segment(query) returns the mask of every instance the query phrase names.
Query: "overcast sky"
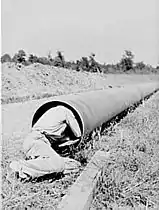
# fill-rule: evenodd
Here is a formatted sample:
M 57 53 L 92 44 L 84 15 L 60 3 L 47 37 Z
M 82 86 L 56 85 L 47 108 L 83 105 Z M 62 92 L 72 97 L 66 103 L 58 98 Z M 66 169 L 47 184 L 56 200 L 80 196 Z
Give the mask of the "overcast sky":
M 20 49 L 24 49 L 28 53 L 34 53 L 40 56 L 46 56 L 50 50 L 53 56 L 55 56 L 57 50 L 63 51 L 66 59 L 71 60 L 79 59 L 83 56 L 87 56 L 92 52 L 94 52 L 98 61 L 108 63 L 118 62 L 125 50 L 131 50 L 135 55 L 135 60 L 155 65 L 159 62 L 159 49 L 157 11 L 157 0 L 59 0 L 2 0 L 2 54 L 7 52 L 12 55 Z

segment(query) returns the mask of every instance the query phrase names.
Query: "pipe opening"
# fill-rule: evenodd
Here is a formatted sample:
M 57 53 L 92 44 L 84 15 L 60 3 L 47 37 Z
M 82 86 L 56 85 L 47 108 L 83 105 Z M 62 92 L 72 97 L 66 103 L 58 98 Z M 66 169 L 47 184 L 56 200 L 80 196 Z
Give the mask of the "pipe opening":
M 76 109 L 67 103 L 66 103 L 62 101 L 51 101 L 42 105 L 35 113 L 32 120 L 32 128 L 36 130 L 37 129 L 38 129 L 40 123 L 41 130 L 42 129 L 43 131 L 43 127 L 45 128 L 45 122 L 46 124 L 46 129 L 45 129 L 44 129 L 43 133 L 47 139 L 48 139 L 51 144 L 51 145 L 57 152 L 62 153 L 64 152 L 64 148 L 67 146 L 75 144 L 80 142 L 81 138 L 83 135 L 84 130 L 84 126 L 81 118 L 80 115 Z M 51 122 L 49 125 L 48 121 L 52 121 L 53 117 L 58 118 L 61 114 L 60 112 L 58 115 L 58 111 L 65 112 L 69 117 L 63 121 L 63 124 L 61 123 L 57 125 L 51 125 Z M 50 133 L 50 129 L 49 129 L 50 125 L 52 126 L 51 131 Z M 49 120 L 46 119 L 48 118 Z M 61 134 L 60 132 L 61 129 Z

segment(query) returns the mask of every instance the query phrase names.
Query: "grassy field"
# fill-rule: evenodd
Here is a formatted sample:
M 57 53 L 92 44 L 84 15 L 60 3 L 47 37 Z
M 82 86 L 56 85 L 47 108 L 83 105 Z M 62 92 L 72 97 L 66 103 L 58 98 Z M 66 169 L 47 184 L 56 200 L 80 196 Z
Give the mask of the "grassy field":
M 95 197 L 92 206 L 95 209 L 124 209 L 129 209 L 137 207 L 144 209 L 159 209 L 159 93 L 156 93 L 154 96 L 136 109 L 133 113 L 129 113 L 120 123 L 115 125 L 112 130 L 102 137 L 102 141 L 107 145 L 111 152 L 111 156 L 107 163 L 101 176 L 100 181 L 95 193 Z M 105 148 L 102 146 L 104 151 Z
M 26 67 L 20 71 L 13 66 L 4 65 L 2 71 L 2 102 L 6 103 L 18 101 L 22 103 L 6 104 L 2 104 L 2 160 L 1 164 L 2 172 L 2 193 L 3 209 L 54 209 L 61 199 L 67 192 L 69 187 L 76 179 L 79 173 L 68 176 L 62 176 L 58 177 L 50 176 L 30 182 L 21 182 L 14 177 L 14 174 L 7 180 L 8 165 L 12 160 L 24 158 L 22 147 L 23 139 L 28 132 L 30 128 L 32 117 L 37 108 L 42 104 L 47 101 L 47 98 L 36 100 L 28 100 L 31 99 L 41 98 L 55 95 L 66 94 L 74 92 L 89 91 L 87 90 L 106 88 L 128 84 L 135 84 L 139 82 L 145 82 L 159 79 L 156 75 L 103 75 L 70 71 L 71 70 L 59 69 L 45 66 L 37 64 L 38 66 L 34 65 L 30 67 Z M 110 159 L 110 170 L 116 167 L 120 166 L 119 160 L 120 152 L 124 155 L 122 160 L 127 156 L 126 166 L 130 165 L 130 160 L 134 161 L 129 148 L 133 148 L 132 142 L 136 141 L 136 145 L 139 140 L 138 155 L 143 161 L 150 161 L 145 153 L 140 151 L 140 141 L 144 144 L 144 135 L 148 135 L 145 143 L 148 153 L 151 153 L 151 141 L 148 141 L 148 137 L 157 141 L 157 129 L 156 132 L 156 137 L 150 136 L 154 129 L 149 129 L 158 123 L 157 118 L 159 110 L 158 111 L 157 99 L 154 99 L 149 102 L 144 103 L 146 108 L 140 107 L 139 110 L 125 118 L 121 124 L 114 127 L 114 123 L 105 130 L 105 134 L 99 140 L 97 136 L 87 137 L 76 152 L 71 153 L 70 156 L 82 162 L 81 171 L 95 152 L 99 149 L 112 149 L 112 159 Z M 112 205 L 112 200 L 111 195 L 106 204 L 101 204 L 104 196 L 101 189 L 105 189 L 103 183 L 97 194 L 93 204 L 97 206 L 103 205 L 108 207 Z M 138 130 L 139 134 L 135 137 L 130 135 L 137 125 L 139 118 L 143 126 L 141 132 Z M 155 155 L 156 159 L 152 160 L 152 164 L 158 164 L 159 161 Z M 130 184 L 127 180 L 125 184 L 129 188 Z M 135 184 L 141 183 L 134 179 Z M 118 200 L 113 200 L 113 202 L 118 204 Z M 128 131 L 130 126 L 133 130 Z M 152 106 L 152 110 L 147 108 Z M 147 123 L 145 128 L 143 123 Z M 127 137 L 127 141 L 122 140 Z M 150 201 L 155 203 L 152 198 Z M 149 114 L 153 111 L 153 115 Z M 153 185 L 157 188 L 157 184 Z M 121 134 L 124 136 L 121 139 Z M 127 178 L 130 178 L 128 173 Z M 110 174 L 110 180 L 112 175 Z M 125 202 L 123 198 L 123 204 Z

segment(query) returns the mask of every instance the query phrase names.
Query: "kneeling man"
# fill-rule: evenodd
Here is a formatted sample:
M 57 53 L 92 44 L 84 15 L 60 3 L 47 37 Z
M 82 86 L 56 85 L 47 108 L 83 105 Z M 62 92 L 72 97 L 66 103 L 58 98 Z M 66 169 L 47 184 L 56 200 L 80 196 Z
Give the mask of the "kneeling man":
M 81 131 L 78 123 L 72 111 L 67 108 L 63 106 L 58 106 L 51 108 L 42 115 L 35 124 L 32 128 L 30 132 L 24 140 L 23 147 L 25 154 L 25 160 L 14 161 L 10 164 L 10 168 L 14 171 L 18 173 L 21 178 L 25 178 L 29 177 L 33 178 L 42 176 L 46 174 L 62 172 L 66 174 L 67 173 L 74 172 L 78 170 L 80 166 L 79 162 L 73 159 L 66 157 L 65 156 L 64 152 L 68 146 L 79 142 L 81 138 Z

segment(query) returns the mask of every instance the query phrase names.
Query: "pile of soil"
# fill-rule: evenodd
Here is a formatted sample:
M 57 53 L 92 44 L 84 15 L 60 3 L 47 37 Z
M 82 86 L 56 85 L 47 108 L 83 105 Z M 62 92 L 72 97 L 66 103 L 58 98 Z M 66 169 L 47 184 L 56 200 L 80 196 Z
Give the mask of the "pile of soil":
M 38 63 L 27 66 L 23 66 L 19 67 L 13 63 L 3 63 L 2 66 L 2 103 L 6 103 L 15 102 L 25 101 L 31 99 L 37 99 L 57 95 L 65 94 L 90 90 L 94 90 L 98 89 L 107 88 L 114 86 L 122 85 L 128 83 L 133 83 L 147 81 L 154 79 L 156 77 L 153 75 L 132 75 L 120 74 L 122 75 L 114 74 L 106 74 L 83 72 L 78 72 L 74 70 L 65 69 L 63 68 L 59 68 L 47 65 L 43 65 Z
M 77 92 L 80 88 L 80 90 L 99 89 L 105 86 L 105 78 L 101 76 L 85 72 L 79 72 L 50 66 L 46 66 L 41 64 L 35 64 L 28 66 L 23 66 L 20 68 L 15 65 L 16 64 L 10 63 L 5 63 L 2 67 L 2 101 L 5 103 L 10 102 L 14 102 L 18 100 L 18 98 L 24 99 L 29 97 L 32 98 L 38 98 L 50 96 L 55 95 L 66 94 L 72 92 Z

